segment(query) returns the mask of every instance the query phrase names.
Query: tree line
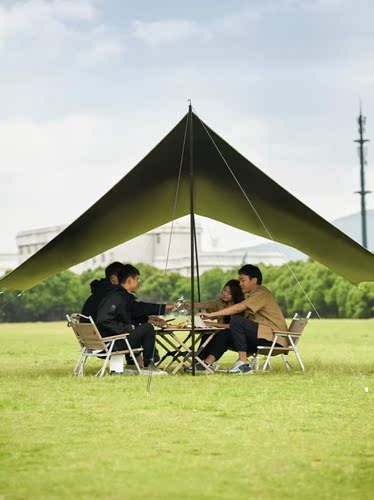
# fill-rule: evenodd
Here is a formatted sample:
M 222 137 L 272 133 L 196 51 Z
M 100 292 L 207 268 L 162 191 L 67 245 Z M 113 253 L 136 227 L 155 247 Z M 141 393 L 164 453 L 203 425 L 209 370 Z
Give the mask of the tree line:
M 306 313 L 310 310 L 315 314 L 304 292 L 304 290 L 322 318 L 374 318 L 374 283 L 366 283 L 358 288 L 317 262 L 311 261 L 303 262 L 299 261 L 281 266 L 271 266 L 259 265 L 263 274 L 263 283 L 274 293 L 285 316 L 290 317 L 296 312 Z M 89 296 L 91 280 L 103 278 L 104 274 L 102 267 L 94 270 L 88 270 L 79 275 L 69 271 L 62 272 L 36 286 L 19 297 L 13 292 L 0 295 L 0 322 L 52 321 L 65 319 L 65 313 L 80 311 L 85 299 Z M 189 301 L 190 287 L 190 278 L 182 276 L 176 272 L 164 272 L 152 266 L 144 264 L 136 264 L 141 273 L 142 281 L 138 296 L 142 300 L 153 302 L 172 302 L 182 295 Z M 230 279 L 237 277 L 237 269 L 226 271 L 216 268 L 203 273 L 200 278 L 201 300 L 209 300 L 217 298 L 223 285 Z M 299 282 L 298 284 L 290 270 L 290 266 Z

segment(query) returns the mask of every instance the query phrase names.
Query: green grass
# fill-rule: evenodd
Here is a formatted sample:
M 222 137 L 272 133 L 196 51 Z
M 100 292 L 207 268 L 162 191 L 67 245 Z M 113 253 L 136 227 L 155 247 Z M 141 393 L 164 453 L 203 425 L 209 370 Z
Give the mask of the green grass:
M 93 499 L 108 500 L 131 499 L 174 500 L 178 498 L 195 499 L 277 500 L 372 499 L 374 484 L 373 405 L 374 383 L 374 320 L 314 320 L 307 328 L 300 345 L 307 372 L 285 373 L 279 360 L 273 361 L 273 372 L 242 377 L 222 375 L 192 377 L 187 375 L 153 378 L 150 395 L 146 392 L 147 378 L 141 377 L 73 378 L 71 373 L 77 354 L 77 346 L 71 331 L 62 323 L 0 325 L 1 352 L 0 385 L 0 500 L 41 499 Z M 231 352 L 223 358 L 227 367 L 235 358 Z M 370 393 L 363 392 L 368 385 Z

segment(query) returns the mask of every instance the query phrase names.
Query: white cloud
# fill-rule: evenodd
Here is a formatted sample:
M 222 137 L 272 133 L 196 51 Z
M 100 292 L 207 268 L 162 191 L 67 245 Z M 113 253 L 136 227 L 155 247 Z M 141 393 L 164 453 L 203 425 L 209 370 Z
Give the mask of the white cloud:
M 195 36 L 202 37 L 208 39 L 211 37 L 210 32 L 202 27 L 197 22 L 181 19 L 165 19 L 167 20 L 155 21 L 134 21 L 132 25 L 132 36 L 141 40 L 151 45 L 162 43 L 166 43 L 181 40 Z
M 95 115 L 75 115 L 67 115 L 60 120 L 41 122 L 37 122 L 30 119 L 13 119 L 0 122 L 0 148 L 2 155 L 6 160 L 5 169 L 11 175 L 27 175 L 30 170 L 39 172 L 44 169 L 58 171 L 58 166 L 63 165 L 65 171 L 74 168 L 75 164 L 82 162 L 86 156 L 90 154 L 98 139 L 102 130 L 108 126 L 107 122 Z M 96 158 L 96 151 L 94 157 Z
M 131 35 L 135 38 L 139 39 L 150 45 L 154 45 L 180 41 L 194 38 L 200 41 L 209 41 L 218 35 L 239 36 L 249 32 L 258 18 L 258 12 L 256 9 L 245 7 L 236 12 L 219 17 L 214 17 L 208 22 L 204 23 L 186 19 L 175 19 L 171 18 L 155 21 L 133 21 L 131 29 Z
M 0 40 L 3 45 L 18 36 L 27 37 L 38 37 L 46 31 L 55 30 L 57 35 L 68 31 L 67 22 L 72 21 L 92 21 L 95 16 L 95 9 L 92 3 L 88 0 L 57 0 L 50 2 L 43 0 L 30 0 L 25 2 L 18 2 L 8 7 L 0 7 Z
M 0 121 L 0 147 L 2 162 L 0 181 L 0 212 L 8 215 L 2 218 L 0 242 L 0 248 L 9 248 L 16 232 L 23 229 L 69 222 L 79 215 L 123 175 L 123 168 L 121 164 L 123 143 L 115 131 L 111 120 L 106 117 L 93 114 L 72 114 L 57 120 L 39 122 L 26 118 Z
M 261 0 L 261 2 L 253 2 L 250 7 L 246 5 L 234 11 L 221 16 L 212 16 L 210 20 L 202 22 L 190 19 L 176 18 L 170 18 L 157 20 L 143 21 L 136 20 L 132 24 L 130 32 L 133 37 L 141 40 L 147 44 L 152 45 L 171 43 L 194 38 L 200 41 L 209 41 L 218 36 L 228 36 L 232 37 L 249 36 L 256 27 L 261 19 L 265 19 L 269 13 L 284 13 L 291 9 L 296 10 L 329 10 L 336 9 L 342 6 L 346 0 Z
M 29 61 L 33 61 L 38 69 L 56 61 L 60 63 L 65 60 L 70 67 L 75 62 L 91 65 L 108 61 L 113 58 L 118 58 L 123 52 L 123 41 L 116 31 L 98 23 L 98 13 L 93 0 L 29 0 L 25 2 L 18 2 L 8 7 L 0 7 L 0 58 L 5 60 L 11 56 L 13 61 L 26 61 L 26 68 Z
M 225 15 L 196 16 L 201 11 L 191 4 L 191 18 L 185 20 L 176 2 L 168 20 L 147 19 L 147 8 L 138 4 L 127 11 L 128 15 L 114 20 L 112 3 L 94 0 L 36 0 L 4 2 L 0 2 L 0 63 L 2 67 L 2 84 L 0 134 L 1 167 L 0 174 L 0 213 L 6 214 L 1 223 L 0 250 L 6 250 L 5 239 L 13 243 L 16 230 L 70 222 L 108 189 L 167 132 L 187 109 L 187 99 L 191 98 L 201 118 L 250 160 L 326 218 L 331 218 L 359 210 L 359 196 L 352 194 L 358 187 L 358 164 L 352 139 L 357 136 L 355 121 L 359 95 L 363 100 L 364 110 L 368 117 L 368 138 L 374 139 L 371 54 L 374 45 L 368 15 L 363 19 L 352 17 L 353 3 L 337 16 L 333 9 L 350 2 L 337 0 L 258 0 L 235 12 L 228 6 Z M 374 189 L 373 154 L 369 143 L 367 187 Z M 139 50 L 139 40 L 152 47 L 167 47 L 169 51 L 157 50 L 157 66 L 153 51 Z M 192 57 L 204 44 L 209 48 L 209 57 Z M 109 64 L 124 55 L 128 56 L 126 65 Z M 368 206 L 373 207 L 374 195 L 369 195 Z M 103 116 L 103 108 L 112 116 Z
M 86 48 L 81 49 L 77 57 L 77 61 L 83 65 L 94 66 L 98 64 L 113 62 L 122 56 L 125 52 L 125 47 L 122 39 L 110 30 L 109 30 L 101 26 L 96 29 L 92 30 L 92 33 L 90 41 Z
M 338 8 L 342 7 L 348 0 L 262 0 L 258 7 L 260 9 L 264 11 L 279 11 L 283 10 L 287 8 L 292 9 L 315 10 L 323 10 Z

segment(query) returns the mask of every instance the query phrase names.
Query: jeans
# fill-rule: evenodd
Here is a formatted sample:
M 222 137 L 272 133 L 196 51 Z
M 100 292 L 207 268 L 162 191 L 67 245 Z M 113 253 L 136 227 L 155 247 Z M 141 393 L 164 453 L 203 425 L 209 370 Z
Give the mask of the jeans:
M 272 346 L 272 341 L 266 339 L 258 338 L 258 323 L 252 320 L 244 318 L 240 316 L 232 316 L 230 323 L 230 328 L 233 341 L 235 347 L 234 351 L 246 352 L 249 354 L 255 354 L 257 351 L 257 347 L 259 344 L 265 346 Z M 277 348 L 282 346 L 276 342 Z
M 143 348 L 143 352 L 144 366 L 148 366 L 150 362 L 153 362 L 154 351 L 155 347 L 155 333 L 153 325 L 149 323 L 144 323 L 144 324 L 137 326 L 133 332 L 129 333 L 127 339 L 129 343 L 132 348 Z M 127 346 L 124 340 L 121 339 L 115 342 L 115 350 L 120 351 L 127 350 Z M 134 363 L 130 355 L 126 355 L 127 362 Z

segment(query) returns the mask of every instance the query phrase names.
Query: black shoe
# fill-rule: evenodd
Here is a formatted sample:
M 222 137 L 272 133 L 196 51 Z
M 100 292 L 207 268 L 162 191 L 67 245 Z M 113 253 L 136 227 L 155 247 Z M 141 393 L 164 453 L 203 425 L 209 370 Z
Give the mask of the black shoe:
M 198 362 L 195 365 L 195 372 L 203 373 L 204 372 L 208 372 L 204 366 Z M 190 366 L 185 368 L 184 371 L 186 373 L 192 373 L 192 365 Z M 210 368 L 212 368 L 211 365 L 206 365 Z

